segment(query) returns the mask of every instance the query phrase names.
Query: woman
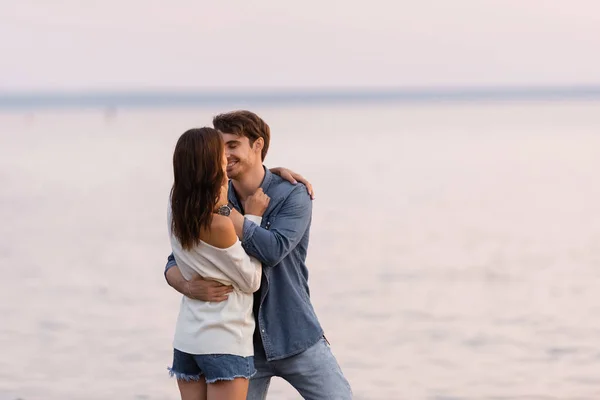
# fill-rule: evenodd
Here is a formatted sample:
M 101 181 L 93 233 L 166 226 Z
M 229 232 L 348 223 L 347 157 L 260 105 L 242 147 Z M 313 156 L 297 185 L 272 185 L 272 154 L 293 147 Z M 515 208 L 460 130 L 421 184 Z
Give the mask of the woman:
M 226 173 L 227 163 L 223 141 L 219 132 L 211 128 L 190 129 L 179 138 L 173 156 L 174 182 L 171 192 L 168 222 L 173 254 L 184 277 L 189 280 L 197 274 L 235 287 L 227 300 L 219 303 L 210 303 L 183 297 L 177 322 L 174 340 L 174 358 L 170 373 L 177 378 L 182 400 L 198 400 L 245 399 L 248 388 L 248 380 L 255 372 L 253 360 L 253 334 L 255 326 L 252 310 L 254 292 L 259 289 L 262 270 L 260 262 L 245 253 L 236 235 L 232 221 L 228 217 L 228 182 Z M 261 217 L 269 202 L 269 198 L 262 193 L 262 212 L 257 216 L 245 216 L 260 225 Z

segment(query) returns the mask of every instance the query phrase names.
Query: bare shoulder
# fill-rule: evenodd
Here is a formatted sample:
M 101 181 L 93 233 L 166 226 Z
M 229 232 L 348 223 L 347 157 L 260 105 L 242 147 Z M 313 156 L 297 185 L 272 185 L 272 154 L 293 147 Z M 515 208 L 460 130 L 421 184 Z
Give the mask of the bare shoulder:
M 232 221 L 227 217 L 219 215 L 214 215 L 212 219 L 211 225 L 203 240 L 210 245 L 215 247 L 224 249 L 233 246 L 237 240 L 235 229 Z

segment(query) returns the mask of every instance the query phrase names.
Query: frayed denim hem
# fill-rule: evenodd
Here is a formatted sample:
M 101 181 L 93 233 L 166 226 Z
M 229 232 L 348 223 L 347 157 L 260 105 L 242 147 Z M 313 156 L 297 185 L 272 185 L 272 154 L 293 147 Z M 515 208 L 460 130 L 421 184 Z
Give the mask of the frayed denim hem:
M 187 382 L 194 381 L 198 381 L 200 380 L 202 376 L 201 374 L 195 375 L 190 375 L 179 372 L 176 371 L 169 367 L 167 367 L 170 376 L 172 377 L 176 377 L 177 380 L 182 380 Z
M 257 373 L 255 372 L 250 375 L 236 375 L 229 377 L 223 377 L 210 379 L 206 379 L 206 384 L 210 384 L 214 383 L 218 381 L 231 381 L 237 378 L 242 378 L 249 379 Z

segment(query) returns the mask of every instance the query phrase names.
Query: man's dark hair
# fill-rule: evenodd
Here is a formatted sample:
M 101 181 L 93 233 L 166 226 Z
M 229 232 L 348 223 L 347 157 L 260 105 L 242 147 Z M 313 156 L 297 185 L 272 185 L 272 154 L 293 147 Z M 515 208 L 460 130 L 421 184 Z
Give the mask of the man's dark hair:
M 268 152 L 270 141 L 270 129 L 267 123 L 254 113 L 245 110 L 241 110 L 217 115 L 213 119 L 213 124 L 214 128 L 224 133 L 248 137 L 251 147 L 258 138 L 263 138 L 264 144 L 261 154 L 263 162 Z

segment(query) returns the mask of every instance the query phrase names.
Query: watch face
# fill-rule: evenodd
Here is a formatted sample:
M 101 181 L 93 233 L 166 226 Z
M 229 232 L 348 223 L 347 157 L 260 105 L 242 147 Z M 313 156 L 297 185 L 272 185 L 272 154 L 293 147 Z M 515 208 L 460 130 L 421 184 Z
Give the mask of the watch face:
M 231 208 L 227 205 L 222 205 L 224 206 L 219 207 L 218 212 L 219 215 L 228 216 L 229 216 L 231 212 Z

